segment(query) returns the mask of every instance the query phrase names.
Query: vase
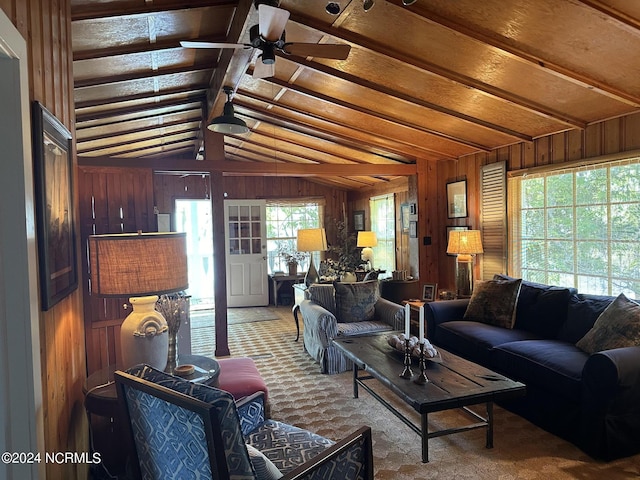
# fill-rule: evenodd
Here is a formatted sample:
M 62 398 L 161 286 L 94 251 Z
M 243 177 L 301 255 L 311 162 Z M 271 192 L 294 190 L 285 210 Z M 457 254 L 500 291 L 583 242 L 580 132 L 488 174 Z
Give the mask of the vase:
M 297 274 L 297 264 L 293 263 L 289 263 L 288 266 L 289 275 L 292 276 L 298 275 Z
M 133 310 L 122 323 L 120 332 L 123 368 L 129 368 L 138 364 L 144 363 L 163 371 L 166 367 L 168 348 L 168 328 L 165 318 L 154 308 L 159 296 L 146 296 L 144 297 L 133 297 L 129 299 Z
M 177 348 L 178 350 L 177 341 L 177 330 L 175 331 L 169 331 L 168 340 L 168 349 L 166 370 L 172 372 L 174 371 L 177 363 Z
M 356 274 L 353 272 L 345 272 L 341 277 L 341 282 L 356 282 L 357 280 Z

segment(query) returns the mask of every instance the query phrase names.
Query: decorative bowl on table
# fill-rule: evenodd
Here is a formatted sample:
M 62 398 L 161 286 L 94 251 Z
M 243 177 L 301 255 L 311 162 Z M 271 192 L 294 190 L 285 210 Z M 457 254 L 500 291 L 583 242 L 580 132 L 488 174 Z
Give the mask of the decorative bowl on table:
M 424 349 L 425 359 L 431 361 L 438 363 L 442 363 L 442 357 L 436 348 L 424 337 Z M 395 350 L 403 354 L 405 353 L 406 343 L 406 338 L 404 334 L 396 335 L 389 335 L 387 339 L 388 344 Z M 420 350 L 419 339 L 412 335 L 409 339 L 409 347 L 413 358 L 420 358 Z

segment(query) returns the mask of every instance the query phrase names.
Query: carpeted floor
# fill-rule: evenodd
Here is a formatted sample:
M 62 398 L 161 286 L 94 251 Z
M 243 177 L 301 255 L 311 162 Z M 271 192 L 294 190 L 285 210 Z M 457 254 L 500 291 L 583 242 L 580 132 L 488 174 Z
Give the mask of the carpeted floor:
M 335 375 L 322 375 L 310 356 L 303 351 L 302 341 L 295 342 L 295 325 L 289 307 L 270 308 L 278 315 L 279 319 L 248 324 L 229 325 L 231 356 L 250 356 L 254 359 L 269 388 L 273 418 L 300 426 L 337 440 L 364 424 L 373 428 L 375 479 L 382 480 L 452 479 L 555 479 L 610 480 L 640 478 L 640 455 L 607 463 L 593 460 L 576 447 L 536 427 L 519 417 L 499 407 L 495 408 L 494 449 L 485 449 L 485 431 L 478 430 L 430 440 L 430 464 L 420 462 L 420 440 L 411 430 L 390 414 L 366 392 L 362 391 L 358 399 L 353 399 L 351 372 Z M 433 428 L 444 428 L 468 420 L 456 410 L 429 415 Z M 418 423 L 420 418 L 380 385 L 379 392 Z M 192 351 L 197 354 L 213 355 L 213 343 L 202 343 Z

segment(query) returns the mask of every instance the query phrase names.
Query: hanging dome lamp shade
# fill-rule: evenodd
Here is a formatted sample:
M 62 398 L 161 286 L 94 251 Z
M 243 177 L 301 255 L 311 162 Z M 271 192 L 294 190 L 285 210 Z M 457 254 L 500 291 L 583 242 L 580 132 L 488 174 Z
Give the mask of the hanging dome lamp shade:
M 214 118 L 208 126 L 208 129 L 218 133 L 227 134 L 242 134 L 247 133 L 249 129 L 245 122 L 241 119 L 236 117 L 234 114 L 234 109 L 231 99 L 231 95 L 233 91 L 231 87 L 225 86 L 223 89 L 227 96 L 227 100 L 225 103 L 222 115 Z

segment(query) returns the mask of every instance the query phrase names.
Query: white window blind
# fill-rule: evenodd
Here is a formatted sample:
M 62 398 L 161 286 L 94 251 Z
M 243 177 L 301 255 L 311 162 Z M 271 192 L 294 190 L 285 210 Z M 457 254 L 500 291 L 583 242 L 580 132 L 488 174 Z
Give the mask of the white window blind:
M 484 254 L 480 256 L 481 278 L 485 280 L 491 279 L 495 274 L 506 273 L 507 243 L 507 211 L 506 204 L 507 200 L 506 185 L 506 161 L 483 166 L 480 173 L 481 199 L 480 219 Z
M 576 287 L 582 293 L 616 295 L 622 292 L 630 298 L 640 298 L 640 264 L 637 256 L 640 251 L 640 157 L 617 161 L 539 173 L 509 179 L 510 259 L 509 271 L 512 275 L 536 282 Z

